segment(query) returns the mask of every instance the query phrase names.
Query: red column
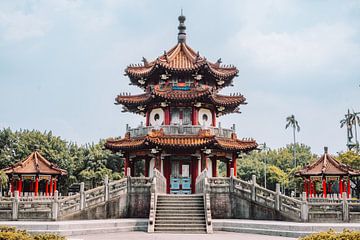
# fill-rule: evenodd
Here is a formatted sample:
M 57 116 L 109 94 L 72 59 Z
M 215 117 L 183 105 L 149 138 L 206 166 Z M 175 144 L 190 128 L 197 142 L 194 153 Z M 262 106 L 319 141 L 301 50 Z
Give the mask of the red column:
M 309 178 L 309 188 L 310 198 L 311 198 L 313 193 L 312 184 L 313 184 L 310 177 Z
M 304 179 L 303 186 L 304 184 L 303 188 L 305 189 L 303 190 L 306 194 L 307 199 L 308 197 L 308 184 L 306 179 Z
M 49 180 L 46 180 L 45 194 L 47 197 L 49 194 Z
M 237 165 L 236 167 L 237 158 L 236 153 L 233 153 L 232 155 L 232 159 L 230 168 L 233 168 L 234 170 L 234 177 L 238 176 L 237 175 Z
M 198 125 L 198 111 L 196 107 L 192 107 L 192 125 Z
M 327 196 L 327 186 L 325 176 L 322 180 L 323 190 L 323 198 L 326 198 Z
M 201 171 L 205 170 L 203 169 L 208 169 L 208 165 L 207 156 L 205 153 L 201 153 Z
M 20 178 L 18 182 L 18 188 L 19 196 L 22 191 L 22 178 L 20 175 Z
M 146 120 L 145 125 L 148 126 L 149 126 L 149 111 L 147 111 L 146 114 Z
M 164 124 L 166 125 L 170 125 L 170 107 L 166 107 L 164 110 L 165 114 Z
M 54 181 L 53 186 L 53 191 L 54 193 L 57 189 L 57 178 L 56 178 L 52 181 Z
M 342 176 L 340 176 L 339 185 L 339 192 L 340 196 L 342 196 L 343 190 L 343 180 Z
M 39 182 L 39 178 L 40 177 L 36 176 L 35 185 L 35 196 L 39 195 L 38 194 Z
M 212 112 L 212 124 L 215 128 L 216 126 L 216 112 L 215 108 Z
M 226 161 L 227 171 L 226 176 L 229 177 L 230 177 L 230 163 L 229 162 L 231 161 L 227 160 Z
M 124 176 L 127 176 L 127 169 L 129 166 L 129 158 L 128 154 L 125 155 L 124 164 Z
M 144 176 L 147 177 L 149 176 L 149 165 L 150 161 L 149 158 L 145 158 L 145 160 L 144 165 L 145 163 L 144 170 Z
M 53 194 L 53 179 L 51 175 L 50 182 L 50 191 L 49 192 L 51 197 Z
M 217 159 L 218 158 L 214 157 L 212 159 L 212 177 L 217 177 Z
M 160 154 L 156 154 L 155 158 L 155 162 L 154 167 L 155 168 L 160 172 L 161 172 L 161 156 Z
M 168 190 L 166 190 L 169 195 L 170 191 L 170 186 L 171 164 L 170 159 L 166 158 L 164 160 L 164 176 L 166 179 L 167 187 L 166 185 L 167 189 Z
M 347 194 L 348 198 L 350 198 L 351 190 L 351 186 L 350 177 L 348 177 L 347 184 Z
M 10 190 L 12 194 L 14 191 L 14 181 L 12 178 L 10 184 Z

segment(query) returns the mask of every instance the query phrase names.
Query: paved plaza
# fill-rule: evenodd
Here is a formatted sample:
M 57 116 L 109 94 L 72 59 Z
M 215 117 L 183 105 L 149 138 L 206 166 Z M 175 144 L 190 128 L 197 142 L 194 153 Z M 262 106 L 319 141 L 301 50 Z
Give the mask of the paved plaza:
M 77 236 L 69 237 L 69 240 L 99 240 L 97 239 L 114 240 L 122 239 L 131 240 L 139 239 L 146 240 L 207 240 L 216 240 L 220 239 L 233 240 L 286 240 L 294 240 L 298 238 L 290 238 L 286 237 L 272 236 L 253 234 L 240 233 L 220 232 L 216 232 L 212 234 L 180 234 L 158 233 L 153 233 L 153 234 L 142 232 L 118 232 L 120 233 L 97 234 Z

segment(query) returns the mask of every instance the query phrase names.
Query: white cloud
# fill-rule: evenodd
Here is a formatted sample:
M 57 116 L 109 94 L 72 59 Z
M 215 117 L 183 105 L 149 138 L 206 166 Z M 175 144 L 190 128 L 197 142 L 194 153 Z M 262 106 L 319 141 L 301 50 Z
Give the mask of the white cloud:
M 313 72 L 322 71 L 326 69 L 330 71 L 344 71 L 344 64 L 347 68 L 352 68 L 360 65 L 360 45 L 355 43 L 352 39 L 356 33 L 354 29 L 347 25 L 343 24 L 325 25 L 327 24 L 321 24 L 294 32 L 273 32 L 267 33 L 257 30 L 246 28 L 237 33 L 230 41 L 229 47 L 236 50 L 240 56 L 245 56 L 249 62 L 258 68 L 265 70 L 275 71 L 281 73 L 296 73 L 304 71 Z

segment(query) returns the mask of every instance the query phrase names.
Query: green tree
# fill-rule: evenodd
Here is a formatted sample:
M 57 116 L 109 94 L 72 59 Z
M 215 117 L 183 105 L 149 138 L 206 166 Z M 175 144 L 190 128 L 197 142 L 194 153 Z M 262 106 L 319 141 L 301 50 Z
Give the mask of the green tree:
M 6 187 L 8 180 L 8 178 L 5 172 L 1 170 L 0 171 L 0 196 L 2 196 L 3 188 L 4 187 Z
M 346 164 L 355 169 L 360 170 L 360 154 L 356 152 L 352 151 L 346 151 L 348 152 L 343 152 L 338 155 L 337 160 L 345 164 Z M 360 198 L 360 177 L 353 177 L 352 180 L 353 184 L 354 182 L 354 187 L 351 188 L 355 191 L 355 196 L 356 194 L 357 198 Z

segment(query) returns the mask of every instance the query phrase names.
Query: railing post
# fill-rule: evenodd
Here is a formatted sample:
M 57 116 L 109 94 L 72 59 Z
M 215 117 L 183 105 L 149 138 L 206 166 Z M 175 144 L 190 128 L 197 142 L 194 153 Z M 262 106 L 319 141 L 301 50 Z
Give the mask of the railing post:
M 230 177 L 234 177 L 235 176 L 234 172 L 234 168 L 230 168 Z
M 14 191 L 14 197 L 12 203 L 12 220 L 16 220 L 18 219 L 18 215 L 19 199 L 19 193 L 16 189 L 16 191 Z
M 104 200 L 106 203 L 109 199 L 109 179 L 108 175 L 105 175 L 104 182 Z
M 81 182 L 80 185 L 80 210 L 83 210 L 85 207 L 85 187 L 84 182 Z
M 256 175 L 252 175 L 251 195 L 251 199 L 252 201 L 256 201 Z
M 349 206 L 347 197 L 347 193 L 345 192 L 342 193 L 342 199 L 343 197 L 342 201 L 343 213 L 343 221 L 345 222 L 349 222 Z
M 52 205 L 52 220 L 55 220 L 56 221 L 58 217 L 59 207 L 58 191 L 57 189 L 54 193 Z
M 307 198 L 306 192 L 303 192 L 301 196 L 302 203 L 301 204 L 301 214 L 300 212 L 301 216 L 301 221 L 306 222 L 308 221 L 309 210 Z
M 131 176 L 131 168 L 129 166 L 126 170 L 127 172 L 127 176 Z
M 281 193 L 280 188 L 280 184 L 278 183 L 276 183 L 275 199 L 275 209 L 276 211 L 280 211 L 280 195 Z

